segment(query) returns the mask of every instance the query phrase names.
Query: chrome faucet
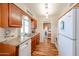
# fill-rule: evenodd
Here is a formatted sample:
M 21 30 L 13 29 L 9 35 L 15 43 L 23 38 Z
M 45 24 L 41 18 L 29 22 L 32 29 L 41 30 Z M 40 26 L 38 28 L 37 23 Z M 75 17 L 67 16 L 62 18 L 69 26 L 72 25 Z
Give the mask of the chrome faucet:
M 10 30 L 6 28 L 4 32 L 4 38 L 10 37 L 8 35 L 10 32 Z

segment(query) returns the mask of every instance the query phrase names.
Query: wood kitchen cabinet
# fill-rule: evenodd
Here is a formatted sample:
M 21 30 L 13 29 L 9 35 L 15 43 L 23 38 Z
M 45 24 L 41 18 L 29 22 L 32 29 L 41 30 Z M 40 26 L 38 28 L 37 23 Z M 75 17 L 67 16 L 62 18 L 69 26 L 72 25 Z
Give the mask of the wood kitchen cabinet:
M 32 20 L 32 29 L 36 29 L 37 25 L 37 21 L 33 19 Z
M 31 45 L 32 53 L 34 51 L 36 44 L 36 37 L 34 37 L 36 36 L 32 37 L 32 41 Z
M 40 34 L 37 34 L 36 37 L 36 44 L 39 44 L 40 40 Z
M 21 27 L 21 21 L 22 23 L 21 19 L 22 21 L 22 16 L 21 11 L 18 7 L 13 4 L 9 4 L 9 26 L 20 27 Z
M 1 3 L 0 6 L 1 11 L 0 9 L 1 14 L 1 18 L 0 16 L 1 20 L 0 18 L 1 22 L 1 25 L 0 26 L 3 27 L 11 27 L 20 28 L 22 24 L 22 20 L 21 22 L 22 18 L 21 12 L 20 8 L 19 8 L 15 5 L 11 3 L 7 4 L 9 3 Z
M 0 43 L 0 56 L 18 56 L 18 52 L 19 46 L 17 46 L 17 47 L 12 45 L 6 44 L 4 44 Z
M 40 39 L 40 34 L 38 32 L 38 34 L 32 37 L 32 41 L 31 45 L 32 53 L 35 49 L 35 47 L 38 43 L 39 45 Z
M 0 27 L 1 25 L 1 3 L 0 5 Z

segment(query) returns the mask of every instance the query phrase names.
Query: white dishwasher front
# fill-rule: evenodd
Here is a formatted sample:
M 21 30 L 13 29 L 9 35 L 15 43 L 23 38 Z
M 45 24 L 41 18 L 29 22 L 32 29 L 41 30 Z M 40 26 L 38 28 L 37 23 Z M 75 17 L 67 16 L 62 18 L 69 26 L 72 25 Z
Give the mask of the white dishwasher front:
M 31 56 L 31 39 L 28 40 L 24 42 L 24 43 L 20 45 L 19 52 L 19 56 Z

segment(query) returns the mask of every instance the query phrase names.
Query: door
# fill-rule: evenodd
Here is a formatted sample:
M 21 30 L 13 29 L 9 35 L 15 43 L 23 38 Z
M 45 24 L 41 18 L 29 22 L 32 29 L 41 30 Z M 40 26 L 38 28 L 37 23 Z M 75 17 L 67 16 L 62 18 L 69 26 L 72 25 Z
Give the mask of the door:
M 1 25 L 1 3 L 0 5 L 0 27 Z
M 59 55 L 64 56 L 71 56 L 75 55 L 75 49 L 74 51 L 75 45 L 74 47 L 75 40 L 73 40 L 69 38 L 62 35 L 59 35 L 58 44 L 59 51 Z
M 43 23 L 43 34 L 44 32 L 43 37 L 45 39 L 47 39 L 51 41 L 51 23 Z
M 29 39 L 29 40 L 20 45 L 19 52 L 19 56 L 31 56 L 31 39 Z
M 32 28 L 32 29 L 36 29 L 37 25 L 37 21 L 33 19 L 32 20 L 32 26 L 31 24 Z
M 1 8 L 1 14 L 0 12 L 1 16 L 1 27 L 6 27 L 4 28 L 8 27 L 8 12 L 9 14 L 8 7 L 8 3 L 2 3 L 0 4 Z
M 75 31 L 74 27 L 75 29 L 75 24 L 74 15 L 74 13 L 75 15 L 74 10 L 72 10 L 70 11 L 59 20 L 59 26 L 58 24 L 59 28 L 59 33 L 61 33 L 73 39 L 75 39 Z
M 32 42 L 31 47 L 32 47 L 31 51 L 33 52 L 35 50 L 36 42 L 36 36 L 32 37 Z
M 21 27 L 22 23 L 21 25 L 22 19 L 21 10 L 16 6 L 13 4 L 9 4 L 9 26 L 11 27 L 15 26 L 13 27 Z

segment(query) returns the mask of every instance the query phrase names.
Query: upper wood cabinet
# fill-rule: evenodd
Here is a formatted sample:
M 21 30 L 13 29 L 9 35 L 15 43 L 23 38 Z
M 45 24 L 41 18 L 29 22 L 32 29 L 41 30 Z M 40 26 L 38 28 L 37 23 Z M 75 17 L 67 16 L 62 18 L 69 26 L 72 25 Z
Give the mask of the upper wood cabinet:
M 0 27 L 1 25 L 1 4 L 0 6 Z
M 32 29 L 36 29 L 37 25 L 37 21 L 33 19 L 32 22 Z
M 22 21 L 22 15 L 20 14 L 22 14 L 20 9 L 16 6 L 13 4 L 9 4 L 9 26 L 20 27 L 21 27 L 21 21 L 22 23 L 21 19 Z
M 14 28 L 20 28 L 22 24 L 22 16 L 21 9 L 16 6 L 17 5 L 12 4 L 2 3 L 1 5 L 0 3 L 0 7 L 1 11 L 0 9 L 1 15 L 0 19 L 1 17 L 0 21 L 1 19 L 1 25 L 0 26 L 3 27 L 14 27 L 12 28 L 16 27 Z

